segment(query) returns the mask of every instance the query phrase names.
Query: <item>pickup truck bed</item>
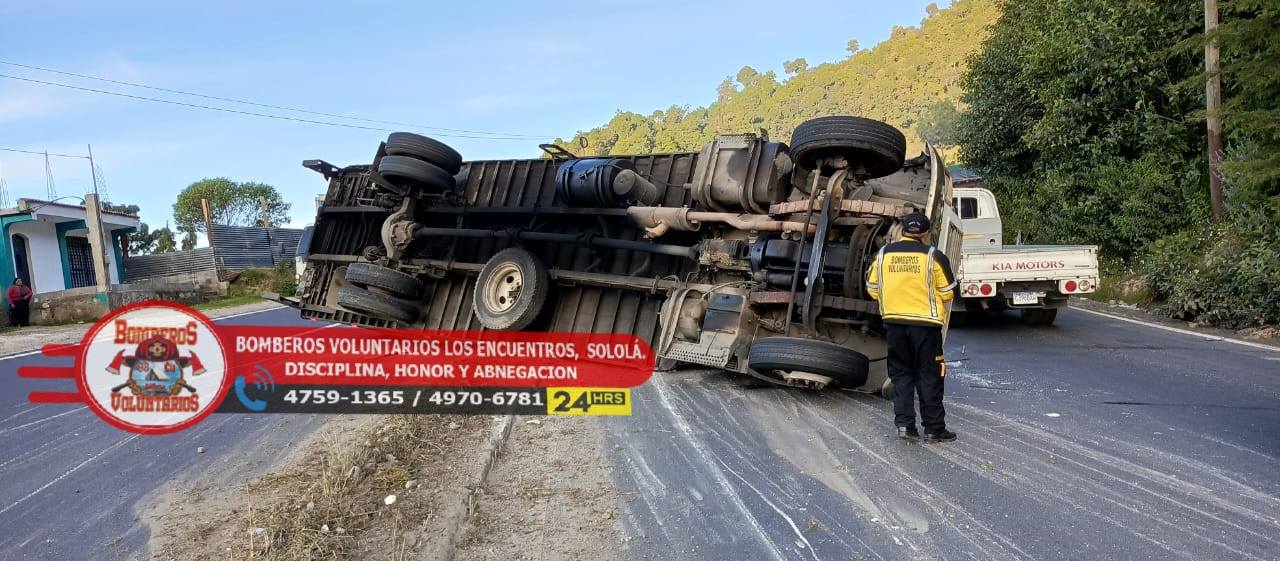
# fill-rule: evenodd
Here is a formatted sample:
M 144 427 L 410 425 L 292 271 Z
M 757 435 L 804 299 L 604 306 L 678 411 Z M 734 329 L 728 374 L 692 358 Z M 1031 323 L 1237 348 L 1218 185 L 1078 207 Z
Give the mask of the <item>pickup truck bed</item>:
M 1000 248 L 967 250 L 961 262 L 958 275 L 962 283 L 988 280 L 1001 282 L 1041 280 L 1055 280 L 1067 277 L 1080 276 L 1097 277 L 1097 247 L 1084 245 L 1022 245 L 1018 246 L 1004 246 Z

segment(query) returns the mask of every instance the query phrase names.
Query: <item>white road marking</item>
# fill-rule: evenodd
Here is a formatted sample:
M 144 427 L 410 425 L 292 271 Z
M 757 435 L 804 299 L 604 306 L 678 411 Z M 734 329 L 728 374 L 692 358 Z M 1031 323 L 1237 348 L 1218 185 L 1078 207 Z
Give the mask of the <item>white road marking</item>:
M 11 432 L 30 426 L 42 423 L 49 420 L 66 415 L 74 413 L 82 409 L 87 409 L 87 406 L 82 406 L 74 409 L 46 417 L 20 425 L 2 430 L 0 430 L 0 434 L 5 434 Z
M 234 314 L 210 318 L 215 323 L 221 320 L 233 318 L 270 311 L 285 308 L 287 306 L 279 305 L 270 307 L 259 310 L 256 310 Z
M 1 509 L 0 510 L 0 515 L 15 507 L 69 476 L 76 471 L 96 460 L 108 452 L 118 447 L 139 437 L 139 434 L 134 434 L 111 445 L 55 478 L 23 497 Z
M 254 314 L 280 309 L 286 307 L 281 305 L 268 308 L 212 318 L 210 319 L 216 323 L 221 320 L 244 316 Z M 0 361 L 2 361 L 40 354 L 43 352 L 40 348 L 35 350 L 26 351 L 0 357 Z M 68 343 L 72 345 L 77 343 Z
M 0 357 L 0 361 L 1 361 L 28 356 L 39 354 L 43 351 L 39 349 L 36 350 L 28 351 L 14 354 L 2 357 Z
M 1087 309 L 1071 305 L 1071 309 L 1108 318 L 1141 325 L 1167 331 L 1198 337 L 1198 338 L 1231 343 L 1264 350 L 1280 352 L 1280 347 L 1277 346 L 1222 337 L 1198 332 L 1125 317 Z

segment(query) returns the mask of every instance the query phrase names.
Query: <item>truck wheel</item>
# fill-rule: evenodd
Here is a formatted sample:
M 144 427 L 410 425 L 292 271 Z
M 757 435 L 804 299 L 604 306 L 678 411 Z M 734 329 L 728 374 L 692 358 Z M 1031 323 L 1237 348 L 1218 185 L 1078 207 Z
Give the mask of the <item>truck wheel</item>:
M 1058 309 L 1039 309 L 1029 308 L 1027 309 L 1022 309 L 1020 313 L 1022 321 L 1028 325 L 1035 326 L 1047 326 L 1053 323 L 1057 314 Z
M 463 160 L 462 156 L 451 147 L 439 141 L 417 134 L 405 132 L 394 132 L 389 135 L 385 144 L 385 150 L 388 155 L 405 156 L 414 157 L 435 165 L 451 175 L 456 175 L 461 169 Z
M 357 312 L 382 319 L 390 319 L 405 323 L 411 323 L 417 319 L 419 311 L 415 303 L 389 295 L 354 287 L 343 287 L 338 290 L 337 299 L 338 305 Z
M 378 165 L 378 172 L 387 179 L 401 186 L 419 186 L 427 191 L 435 193 L 453 189 L 455 184 L 453 177 L 443 169 L 433 164 L 412 157 L 389 155 L 382 158 Z
M 520 330 L 529 326 L 541 312 L 547 300 L 550 284 L 546 269 L 536 257 L 524 249 L 508 248 L 491 257 L 479 274 L 474 294 L 474 305 L 476 316 L 484 327 L 495 330 Z
M 889 175 L 901 169 L 905 158 L 906 142 L 904 134 L 895 127 L 882 122 L 864 118 L 848 116 L 833 116 L 812 119 L 800 124 L 792 134 L 791 154 L 799 168 L 806 170 L 815 170 L 818 161 L 825 158 L 843 156 L 856 173 L 860 167 L 866 173 L 859 173 L 866 178 L 876 178 Z
M 349 282 L 367 288 L 375 288 L 385 290 L 393 295 L 408 298 L 416 298 L 421 294 L 422 284 L 418 278 L 391 268 L 381 266 L 370 263 L 352 263 L 346 268 L 345 279 Z
M 868 360 L 866 356 L 852 349 L 830 342 L 804 338 L 778 336 L 757 340 L 751 345 L 748 360 L 748 368 L 766 376 L 784 378 L 788 373 L 801 372 L 827 377 L 833 380 L 827 385 L 852 388 L 865 384 L 868 376 Z

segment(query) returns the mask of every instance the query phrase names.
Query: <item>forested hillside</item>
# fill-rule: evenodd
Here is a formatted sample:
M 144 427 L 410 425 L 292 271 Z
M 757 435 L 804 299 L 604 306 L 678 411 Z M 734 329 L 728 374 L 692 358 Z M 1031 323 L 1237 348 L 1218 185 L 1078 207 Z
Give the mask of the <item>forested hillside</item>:
M 582 155 L 642 153 L 698 149 L 717 133 L 767 130 L 773 138 L 787 139 L 796 125 L 811 117 L 836 114 L 858 115 L 879 119 L 905 128 L 913 150 L 918 148 L 921 133 L 936 142 L 932 135 L 956 116 L 955 104 L 960 95 L 957 84 L 966 70 L 966 60 L 977 50 L 999 13 L 997 0 L 957 0 L 945 10 L 930 4 L 920 27 L 895 27 L 889 39 L 869 49 L 860 49 L 855 40 L 849 42 L 850 56 L 842 60 L 810 67 L 803 58 L 784 62 L 785 77 L 744 66 L 735 76 L 727 77 L 718 89 L 717 100 L 707 107 L 672 106 L 646 115 L 622 110 L 605 125 L 557 142 Z
M 1280 0 L 1235 0 L 1222 3 L 1218 40 L 1221 47 L 1224 134 L 1223 183 L 1226 196 L 1225 218 L 1211 221 L 1206 140 L 1203 5 L 1198 2 L 1152 2 L 1148 0 L 1020 0 L 1008 3 L 962 83 L 965 108 L 956 131 L 964 162 L 981 171 L 1000 200 L 1007 230 L 1018 230 L 1031 242 L 1100 244 L 1112 275 L 1162 303 L 1173 316 L 1236 328 L 1280 321 Z

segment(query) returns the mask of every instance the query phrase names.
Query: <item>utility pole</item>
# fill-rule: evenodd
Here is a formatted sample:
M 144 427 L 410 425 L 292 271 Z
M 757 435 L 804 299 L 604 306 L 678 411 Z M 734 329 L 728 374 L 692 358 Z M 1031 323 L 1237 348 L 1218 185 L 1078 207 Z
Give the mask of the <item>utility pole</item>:
M 269 207 L 268 202 L 265 196 L 260 196 L 259 199 L 262 215 L 262 228 L 270 228 L 270 222 Z
M 49 154 L 45 150 L 44 155 L 46 176 L 47 190 L 47 197 L 50 202 L 57 198 L 56 188 L 54 182 L 53 176 L 49 159 Z
M 105 252 L 106 242 L 104 236 L 106 232 L 101 219 L 101 205 L 96 194 L 90 194 L 85 197 L 86 224 L 88 231 L 88 238 L 93 256 L 93 265 L 98 292 L 105 292 L 109 289 L 110 281 Z
M 1209 181 L 1212 214 L 1215 222 L 1221 222 L 1225 216 L 1225 205 L 1221 182 L 1220 164 L 1223 149 L 1222 136 L 1222 125 L 1220 112 L 1221 99 L 1220 56 L 1216 38 L 1212 36 L 1218 26 L 1218 0 L 1205 0 L 1205 33 L 1210 36 L 1205 47 L 1205 67 L 1207 76 L 1206 89 L 1206 106 L 1208 141 Z

